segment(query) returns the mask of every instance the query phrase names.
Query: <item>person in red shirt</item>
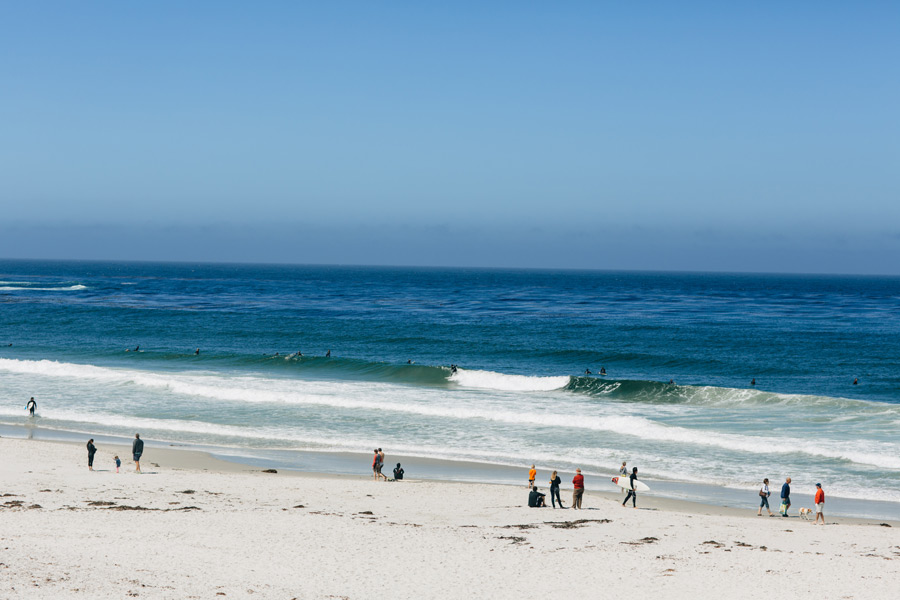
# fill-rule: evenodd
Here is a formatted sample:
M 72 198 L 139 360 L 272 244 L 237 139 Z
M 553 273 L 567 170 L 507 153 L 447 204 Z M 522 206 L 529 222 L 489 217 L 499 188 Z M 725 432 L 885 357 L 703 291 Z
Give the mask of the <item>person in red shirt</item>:
M 819 519 L 821 516 L 822 525 L 825 525 L 824 511 L 824 507 L 825 495 L 820 483 L 817 483 L 816 486 L 817 490 L 815 494 L 814 500 L 816 508 L 816 517 L 815 524 L 818 524 Z
M 582 498 L 584 491 L 584 479 L 580 468 L 576 469 L 576 474 L 573 479 L 574 488 L 573 492 L 572 509 L 580 509 L 582 504 Z

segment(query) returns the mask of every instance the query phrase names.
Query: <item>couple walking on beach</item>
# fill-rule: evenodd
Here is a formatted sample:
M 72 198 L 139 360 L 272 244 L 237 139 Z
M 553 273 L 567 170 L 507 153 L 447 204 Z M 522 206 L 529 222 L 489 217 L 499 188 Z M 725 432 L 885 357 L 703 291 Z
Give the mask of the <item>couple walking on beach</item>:
M 384 451 L 380 448 L 375 448 L 374 453 L 372 466 L 374 479 L 377 482 L 380 476 L 385 481 L 387 481 L 387 476 L 382 473 L 384 462 Z

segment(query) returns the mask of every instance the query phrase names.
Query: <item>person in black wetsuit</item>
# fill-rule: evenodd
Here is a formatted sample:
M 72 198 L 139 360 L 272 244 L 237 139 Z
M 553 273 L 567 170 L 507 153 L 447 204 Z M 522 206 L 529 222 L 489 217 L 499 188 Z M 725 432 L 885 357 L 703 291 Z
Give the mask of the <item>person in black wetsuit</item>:
M 528 507 L 545 507 L 545 494 L 539 492 L 537 487 L 535 486 L 529 494 Z
M 638 470 L 637 467 L 634 467 L 631 474 L 629 478 L 631 488 L 628 492 L 625 499 L 622 504 L 623 508 L 629 499 L 632 499 L 633 508 L 636 508 L 636 497 L 635 482 L 637 479 L 637 474 Z
M 401 463 L 398 463 L 393 471 L 394 479 L 397 480 L 403 480 L 404 474 L 404 470 L 401 466 Z
M 331 350 L 329 349 L 326 353 L 325 357 L 328 358 L 332 357 L 331 356 Z
M 97 450 L 93 442 L 94 442 L 93 438 L 87 442 L 86 446 L 88 454 L 88 462 L 89 470 L 93 471 L 92 467 L 95 454 Z
M 30 416 L 34 418 L 36 407 L 36 402 L 32 396 L 26 405 L 26 409 L 30 411 Z
M 555 509 L 558 501 L 560 508 L 565 508 L 560 497 L 560 491 L 561 479 L 556 471 L 553 471 L 551 475 L 550 484 L 550 489 L 551 503 Z
M 586 369 L 584 374 L 587 375 L 592 375 L 592 372 L 588 369 Z
M 606 372 L 605 367 L 603 367 L 601 366 L 599 373 L 601 376 L 605 376 L 606 374 Z

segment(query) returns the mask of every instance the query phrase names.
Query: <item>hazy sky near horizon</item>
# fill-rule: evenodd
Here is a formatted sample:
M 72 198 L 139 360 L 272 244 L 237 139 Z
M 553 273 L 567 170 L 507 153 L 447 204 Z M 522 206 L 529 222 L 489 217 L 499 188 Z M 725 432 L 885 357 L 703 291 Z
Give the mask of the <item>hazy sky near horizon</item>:
M 765 2 L 744 6 L 711 2 L 427 3 L 399 2 L 199 2 L 49 2 L 0 4 L 0 257 L 648 269 L 900 273 L 900 3 Z

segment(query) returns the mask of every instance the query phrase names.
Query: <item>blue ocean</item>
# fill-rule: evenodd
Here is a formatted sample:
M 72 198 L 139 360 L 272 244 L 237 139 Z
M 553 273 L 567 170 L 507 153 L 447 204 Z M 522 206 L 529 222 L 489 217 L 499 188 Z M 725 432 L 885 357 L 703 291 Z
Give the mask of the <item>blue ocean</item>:
M 569 473 L 579 466 L 598 483 L 614 474 L 624 459 L 654 488 L 673 495 L 723 488 L 752 504 L 760 479 L 769 476 L 775 490 L 786 475 L 804 489 L 822 481 L 830 497 L 895 507 L 900 494 L 900 277 L 880 277 L 189 264 L 0 261 L 0 421 L 7 432 L 37 426 L 41 430 L 129 438 L 137 431 L 152 442 L 216 448 L 231 456 L 279 456 L 282 464 L 303 469 L 312 454 L 367 453 L 379 445 L 391 455 L 525 470 L 531 463 Z M 38 402 L 38 417 L 31 421 L 23 407 L 32 395 Z

